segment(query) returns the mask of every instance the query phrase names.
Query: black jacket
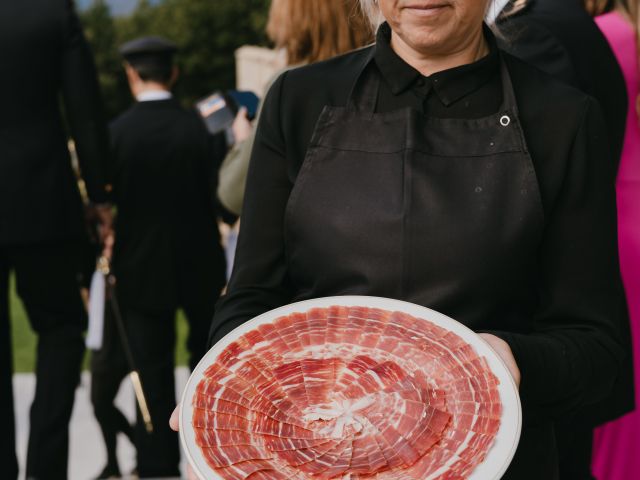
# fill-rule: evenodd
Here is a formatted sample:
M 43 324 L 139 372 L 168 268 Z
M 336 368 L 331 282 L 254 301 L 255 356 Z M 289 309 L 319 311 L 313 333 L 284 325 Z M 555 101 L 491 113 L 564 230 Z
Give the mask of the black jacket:
M 504 34 L 502 47 L 560 80 L 577 88 L 598 100 L 602 109 L 612 154 L 610 168 L 607 173 L 611 184 L 615 182 L 624 139 L 628 101 L 625 82 L 620 68 L 607 40 L 591 17 L 586 13 L 581 0 L 530 0 L 526 8 L 514 16 L 506 19 L 499 25 Z M 610 398 L 604 402 L 583 410 L 579 415 L 588 423 L 597 424 L 613 419 L 632 410 L 634 406 L 632 360 L 629 356 L 623 365 L 623 370 Z M 628 316 L 623 316 L 619 327 L 624 333 L 627 351 L 631 351 L 631 337 Z
M 137 103 L 111 124 L 112 149 L 115 165 L 113 194 L 117 209 L 114 269 L 118 279 L 118 292 L 123 303 L 130 307 L 148 311 L 172 309 L 191 298 L 215 302 L 225 282 L 225 261 L 217 228 L 215 192 L 217 185 L 217 169 L 226 152 L 223 136 L 210 137 L 196 111 L 186 111 L 174 99 Z
M 103 119 L 101 101 L 93 59 L 70 0 L 2 0 L 0 6 L 0 245 L 31 243 L 78 237 L 83 233 L 81 203 L 67 148 L 65 120 L 76 143 L 81 168 L 91 200 L 102 203 L 108 199 L 105 190 L 108 153 L 107 129 Z

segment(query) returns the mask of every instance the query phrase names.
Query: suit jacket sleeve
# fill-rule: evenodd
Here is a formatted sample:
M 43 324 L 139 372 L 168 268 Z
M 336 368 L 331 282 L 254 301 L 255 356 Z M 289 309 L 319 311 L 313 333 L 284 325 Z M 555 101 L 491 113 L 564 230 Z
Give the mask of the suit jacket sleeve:
M 560 195 L 547 215 L 546 226 L 539 253 L 539 271 L 538 286 L 540 306 L 533 319 L 533 332 L 526 334 L 502 332 L 497 334 L 509 342 L 522 375 L 521 396 L 531 420 L 537 417 L 558 419 L 571 412 L 576 412 L 607 397 L 620 373 L 627 352 L 619 321 L 613 321 L 626 315 L 617 252 L 615 191 L 607 172 L 608 147 L 603 137 L 604 123 L 598 103 L 588 97 L 579 131 L 574 139 L 564 177 Z
M 217 304 L 209 339 L 210 346 L 214 344 L 230 331 L 257 315 L 291 302 L 294 292 L 288 280 L 284 243 L 284 221 L 285 209 L 292 186 L 287 173 L 286 143 L 280 120 L 281 92 L 285 73 L 273 85 L 265 99 L 265 107 L 260 117 L 248 171 L 245 201 L 232 274 L 226 293 Z
M 104 117 L 102 100 L 98 83 L 96 69 L 90 48 L 85 38 L 78 18 L 74 10 L 73 3 L 69 0 L 67 6 L 63 51 L 60 69 L 61 92 L 67 119 L 78 154 L 82 176 L 85 181 L 91 201 L 98 203 L 109 201 L 107 192 L 109 161 L 109 145 L 107 129 Z
M 237 143 L 227 155 L 222 164 L 220 171 L 218 190 L 217 191 L 220 202 L 231 212 L 237 215 L 241 215 L 247 173 L 250 159 L 255 137 L 255 130 L 248 138 L 241 142 Z

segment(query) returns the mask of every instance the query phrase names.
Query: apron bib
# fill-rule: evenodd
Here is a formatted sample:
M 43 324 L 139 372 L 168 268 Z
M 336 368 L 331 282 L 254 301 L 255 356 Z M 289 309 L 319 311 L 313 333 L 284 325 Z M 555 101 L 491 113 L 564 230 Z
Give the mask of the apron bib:
M 289 277 L 296 290 L 296 300 L 335 295 L 375 295 L 413 302 L 445 313 L 477 331 L 485 329 L 526 332 L 537 301 L 535 286 L 536 259 L 544 224 L 544 215 L 535 171 L 521 129 L 515 96 L 507 68 L 501 59 L 503 102 L 497 114 L 477 119 L 436 119 L 410 108 L 383 113 L 375 113 L 380 77 L 368 62 L 356 81 L 346 108 L 325 106 L 318 120 L 308 151 L 290 196 L 285 216 L 285 238 Z M 548 469 L 542 472 L 544 461 L 538 454 L 529 467 L 511 478 L 553 479 Z M 550 425 L 539 438 L 548 446 L 553 444 Z

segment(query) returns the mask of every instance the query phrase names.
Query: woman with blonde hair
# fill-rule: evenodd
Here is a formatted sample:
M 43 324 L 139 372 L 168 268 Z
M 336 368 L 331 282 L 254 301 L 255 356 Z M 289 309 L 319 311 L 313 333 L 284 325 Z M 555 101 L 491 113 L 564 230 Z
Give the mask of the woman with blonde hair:
M 636 392 L 640 392 L 640 67 L 638 42 L 640 27 L 640 0 L 588 0 L 587 5 L 594 14 L 602 14 L 596 18 L 596 22 L 611 45 L 624 74 L 628 97 L 628 113 L 622 154 L 616 182 L 618 221 L 618 237 L 621 273 L 626 293 L 631 323 Z M 637 449 L 640 442 L 640 413 L 636 398 L 636 410 L 597 429 L 594 437 L 593 472 L 599 480 L 623 480 L 640 477 L 640 456 Z

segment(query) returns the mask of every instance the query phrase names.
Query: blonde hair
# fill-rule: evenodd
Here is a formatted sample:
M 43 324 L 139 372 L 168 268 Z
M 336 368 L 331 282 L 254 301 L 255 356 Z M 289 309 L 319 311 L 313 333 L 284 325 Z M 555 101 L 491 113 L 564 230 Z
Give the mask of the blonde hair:
M 379 9 L 377 4 L 377 0 L 360 0 L 359 2 L 362 13 L 368 18 L 371 24 L 376 29 L 384 20 Z
M 289 65 L 317 62 L 363 46 L 373 41 L 373 30 L 358 8 L 358 0 L 272 0 L 266 32 L 278 48 L 284 48 L 287 53 L 287 61 Z

